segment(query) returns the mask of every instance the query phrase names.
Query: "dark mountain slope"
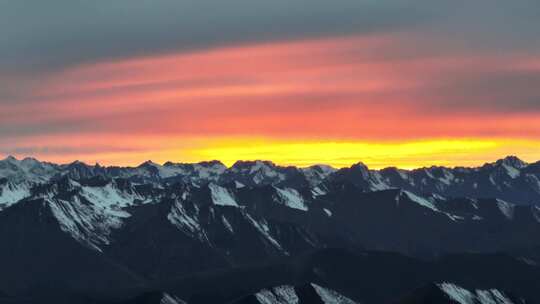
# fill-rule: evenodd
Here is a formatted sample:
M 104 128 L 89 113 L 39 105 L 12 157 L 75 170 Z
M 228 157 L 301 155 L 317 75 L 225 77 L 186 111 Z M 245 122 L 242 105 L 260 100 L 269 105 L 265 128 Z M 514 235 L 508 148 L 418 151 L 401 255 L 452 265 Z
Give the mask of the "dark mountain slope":
M 120 289 L 144 284 L 143 280 L 133 272 L 119 263 L 95 251 L 87 249 L 60 229 L 57 219 L 53 216 L 47 203 L 41 199 L 18 204 L 7 209 L 0 213 L 0 238 L 2 245 L 0 252 L 0 285 L 11 295 L 23 294 L 31 291 L 32 295 L 37 293 L 72 292 L 93 290 L 97 293 L 104 291 L 110 291 L 112 287 Z

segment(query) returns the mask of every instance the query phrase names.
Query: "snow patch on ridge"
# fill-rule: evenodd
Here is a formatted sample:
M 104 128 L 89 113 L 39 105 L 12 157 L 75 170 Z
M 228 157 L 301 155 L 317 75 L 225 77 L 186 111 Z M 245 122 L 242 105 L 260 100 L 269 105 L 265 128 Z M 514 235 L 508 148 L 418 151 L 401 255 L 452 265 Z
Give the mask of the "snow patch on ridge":
M 480 290 L 470 291 L 457 285 L 450 283 L 445 282 L 437 285 L 450 299 L 460 304 L 473 304 L 477 303 L 484 304 L 513 304 L 514 302 L 510 299 L 502 292 L 498 290 L 494 289 L 486 290 Z
M 186 174 L 186 171 L 181 168 L 174 166 L 164 166 L 155 164 L 158 171 L 158 173 L 161 178 L 168 178 L 173 177 L 179 175 Z
M 226 229 L 232 234 L 234 234 L 234 230 L 232 226 L 225 216 L 223 214 L 222 217 L 222 222 Z
M 212 183 L 211 182 L 208 186 L 211 192 L 211 194 L 212 200 L 215 205 L 228 206 L 233 206 L 238 207 L 237 203 L 230 192 L 227 189 Z
M 474 294 L 467 290 L 459 286 L 455 285 L 451 283 L 441 283 L 443 284 L 438 284 L 438 287 L 452 300 L 458 302 L 456 303 L 465 304 L 474 304 L 475 296 Z
M 503 162 L 502 166 L 505 170 L 508 175 L 513 179 L 515 179 L 521 174 L 519 170 L 511 166 L 504 163 Z
M 266 220 L 262 219 L 259 221 L 256 220 L 248 214 L 246 212 L 245 216 L 248 221 L 262 234 L 265 239 L 277 249 L 282 252 L 286 254 L 288 254 L 282 247 L 277 240 L 273 237 L 272 236 L 270 232 L 270 229 Z
M 276 187 L 273 187 L 276 189 L 279 199 L 279 201 L 288 207 L 304 211 L 307 211 L 308 209 L 303 198 L 297 190 L 290 188 L 281 189 Z
M 506 218 L 511 220 L 514 216 L 514 212 L 515 206 L 505 201 L 498 199 L 495 201 L 497 202 L 497 206 L 501 212 Z
M 168 221 L 171 223 L 182 231 L 191 236 L 198 236 L 201 231 L 201 227 L 196 217 L 198 210 L 196 208 L 194 214 L 189 214 L 181 202 L 178 201 L 172 206 L 171 210 L 167 216 Z
M 200 179 L 213 180 L 217 180 L 218 176 L 222 174 L 226 171 L 226 167 L 222 164 L 220 163 L 216 163 L 212 165 L 206 166 L 205 166 L 200 163 L 198 164 L 194 164 L 193 167 L 195 171 Z
M 0 186 L 0 210 L 4 209 L 17 202 L 31 195 L 29 190 L 30 186 L 26 183 L 19 184 L 15 185 L 10 183 Z
M 319 196 L 325 195 L 328 193 L 319 186 L 316 187 L 311 190 L 311 192 L 313 197 L 315 198 Z
M 312 283 L 311 285 L 315 290 L 321 299 L 323 303 L 328 304 L 356 304 L 356 302 L 344 296 L 333 290 L 320 286 L 316 284 Z
M 288 285 L 282 285 L 276 287 L 264 289 L 255 294 L 255 298 L 262 304 L 296 304 L 300 303 L 300 299 L 296 291 L 294 286 Z M 311 286 L 324 304 L 356 304 L 356 302 L 344 296 L 333 290 L 312 283 Z
M 164 293 L 162 298 L 160 302 L 160 304 L 185 304 L 185 302 L 176 297 L 170 295 L 166 293 Z
M 264 289 L 259 292 L 255 295 L 256 299 L 262 304 L 295 304 L 299 303 L 299 299 L 297 295 L 293 286 L 287 285 L 278 286 L 270 289 Z
M 47 203 L 63 231 L 68 233 L 76 240 L 98 251 L 102 251 L 100 246 L 110 244 L 109 236 L 113 229 L 117 229 L 121 227 L 123 223 L 123 219 L 130 217 L 131 215 L 124 211 L 82 202 L 79 197 L 75 195 L 70 201 L 58 199 L 50 199 L 46 200 Z
M 300 169 L 304 175 L 306 179 L 311 186 L 315 186 L 319 184 L 327 177 L 338 170 L 335 169 L 330 166 L 326 165 L 317 165 L 306 168 L 304 168 Z
M 332 211 L 328 210 L 330 209 L 324 208 L 323 209 L 323 210 L 326 214 L 328 217 L 332 217 L 332 213 L 333 215 Z
M 429 200 L 424 198 L 405 190 L 402 190 L 402 192 L 407 198 L 421 206 L 428 208 L 434 211 L 435 212 L 442 214 L 446 216 L 453 221 L 461 220 L 465 220 L 462 216 L 458 216 L 450 213 L 439 210 L 432 201 Z M 396 197 L 396 200 L 399 204 L 399 197 Z
M 539 224 L 540 222 L 540 207 L 538 206 L 532 206 L 532 213 L 535 219 Z
M 235 181 L 235 186 L 238 190 L 239 189 L 247 187 L 242 183 L 238 181 Z
M 447 171 L 448 170 L 443 169 L 443 177 L 440 177 L 438 180 L 447 185 L 451 185 L 451 184 L 455 177 L 452 173 Z
M 121 207 L 126 207 L 132 205 L 136 199 L 144 199 L 140 196 L 135 194 L 129 194 L 121 191 L 110 183 L 102 187 L 95 187 L 83 186 L 80 193 L 83 197 L 95 204 L 105 207 L 110 207 L 114 205 Z
M 420 205 L 428 208 L 434 210 L 432 211 L 440 212 L 434 204 L 430 201 L 426 199 L 416 195 L 408 191 L 404 190 L 403 189 L 403 193 L 412 201 Z

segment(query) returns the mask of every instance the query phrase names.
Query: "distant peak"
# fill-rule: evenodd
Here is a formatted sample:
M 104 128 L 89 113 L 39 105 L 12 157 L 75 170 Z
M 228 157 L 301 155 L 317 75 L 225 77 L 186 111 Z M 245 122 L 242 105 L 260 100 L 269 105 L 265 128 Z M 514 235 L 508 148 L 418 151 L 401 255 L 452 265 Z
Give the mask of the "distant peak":
M 390 167 L 386 167 L 380 170 L 382 172 L 403 172 L 408 170 L 397 168 L 399 167 L 391 166 Z
M 156 162 L 155 164 L 152 160 L 148 160 L 146 161 L 140 165 L 138 166 L 141 167 L 152 166 L 156 167 L 154 166 L 159 166 Z
M 38 160 L 32 157 L 26 157 L 21 161 L 26 162 L 31 162 L 35 163 L 39 162 Z
M 83 162 L 78 160 L 76 160 L 74 161 L 68 165 L 72 166 L 86 166 L 86 163 Z
M 221 161 L 217 160 L 211 160 L 209 161 L 203 161 L 195 163 L 177 163 L 169 161 L 166 162 L 162 165 L 165 167 L 184 166 L 189 166 L 198 165 L 204 167 L 216 167 L 214 166 L 226 167 Z
M 18 159 L 11 155 L 7 156 L 4 160 L 4 161 L 13 162 L 17 162 L 18 160 Z
M 315 164 L 317 165 L 313 165 L 306 168 L 316 170 L 320 172 L 334 172 L 338 170 L 329 165 L 321 164 Z
M 515 156 L 508 156 L 504 158 L 497 161 L 496 164 L 503 164 L 511 166 L 515 168 L 520 169 L 528 165 L 527 164 L 527 163 L 519 158 Z
M 225 166 L 221 161 L 217 160 L 213 160 L 209 161 L 205 161 L 197 163 L 199 165 L 206 167 L 221 166 L 225 167 Z
M 252 160 L 248 161 L 238 161 L 234 163 L 232 167 L 248 167 L 264 165 L 266 166 L 273 167 L 276 165 L 273 162 L 264 160 Z
M 366 166 L 363 162 L 359 162 L 357 163 L 352 165 L 351 168 L 352 169 L 358 169 L 364 171 L 368 171 L 369 169 L 367 165 Z

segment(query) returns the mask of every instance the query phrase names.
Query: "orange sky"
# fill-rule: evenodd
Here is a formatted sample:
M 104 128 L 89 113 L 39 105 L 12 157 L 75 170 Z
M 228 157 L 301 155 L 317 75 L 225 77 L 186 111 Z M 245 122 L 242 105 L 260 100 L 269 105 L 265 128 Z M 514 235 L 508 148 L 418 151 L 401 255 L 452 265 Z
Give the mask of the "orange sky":
M 513 153 L 529 161 L 540 160 L 540 112 L 528 108 L 528 101 L 538 96 L 538 88 L 525 86 L 519 80 L 528 75 L 540 73 L 540 58 L 524 53 L 474 53 L 460 52 L 415 54 L 415 44 L 424 43 L 420 37 L 397 34 L 348 36 L 303 40 L 286 40 L 241 45 L 180 53 L 172 53 L 89 63 L 68 68 L 31 83 L 27 93 L 18 102 L 0 104 L 0 152 L 21 157 L 29 155 L 50 161 L 69 162 L 78 159 L 92 163 L 134 165 L 146 160 L 187 162 L 218 159 L 229 165 L 238 159 L 268 159 L 283 164 L 308 165 L 324 162 L 340 167 L 361 161 L 375 168 L 394 166 L 410 168 L 431 165 L 478 165 Z

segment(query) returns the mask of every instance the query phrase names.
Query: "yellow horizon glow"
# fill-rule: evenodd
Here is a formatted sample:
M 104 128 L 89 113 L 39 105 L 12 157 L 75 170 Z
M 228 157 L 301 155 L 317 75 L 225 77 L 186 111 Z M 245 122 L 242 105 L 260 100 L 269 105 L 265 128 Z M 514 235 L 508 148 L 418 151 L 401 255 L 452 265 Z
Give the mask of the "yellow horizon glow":
M 237 139 L 235 140 L 220 140 L 212 143 L 205 147 L 193 149 L 190 153 L 203 160 L 214 159 L 222 161 L 226 166 L 230 166 L 238 160 L 270 160 L 279 165 L 293 165 L 303 167 L 319 164 L 325 164 L 338 168 L 348 167 L 356 163 L 361 162 L 373 169 L 380 169 L 388 167 L 396 167 L 404 169 L 410 169 L 433 166 L 477 166 L 510 155 L 517 155 L 525 160 L 532 161 L 540 159 L 540 140 L 477 139 L 439 139 L 390 142 L 316 141 L 295 142 L 280 140 L 256 139 Z
M 487 162 L 491 162 L 509 155 L 514 155 L 526 161 L 531 162 L 540 160 L 540 139 L 463 138 L 455 139 L 440 139 L 410 140 L 379 142 L 364 140 L 337 141 L 333 140 L 312 140 L 238 137 L 234 138 L 196 138 L 170 137 L 166 142 L 163 138 L 127 139 L 117 144 L 124 145 L 128 143 L 141 148 L 130 152 L 82 152 L 70 155 L 31 155 L 43 160 L 68 163 L 77 159 L 91 164 L 98 162 L 103 165 L 136 166 L 149 159 L 161 164 L 167 161 L 190 163 L 214 160 L 219 160 L 229 167 L 239 160 L 268 160 L 283 166 L 290 165 L 305 167 L 318 164 L 324 164 L 339 168 L 348 167 L 360 161 L 373 169 L 379 169 L 387 167 L 396 167 L 404 169 L 411 169 L 434 166 L 480 166 Z M 152 142 L 153 150 L 142 149 Z M 16 155 L 23 158 L 28 155 Z

